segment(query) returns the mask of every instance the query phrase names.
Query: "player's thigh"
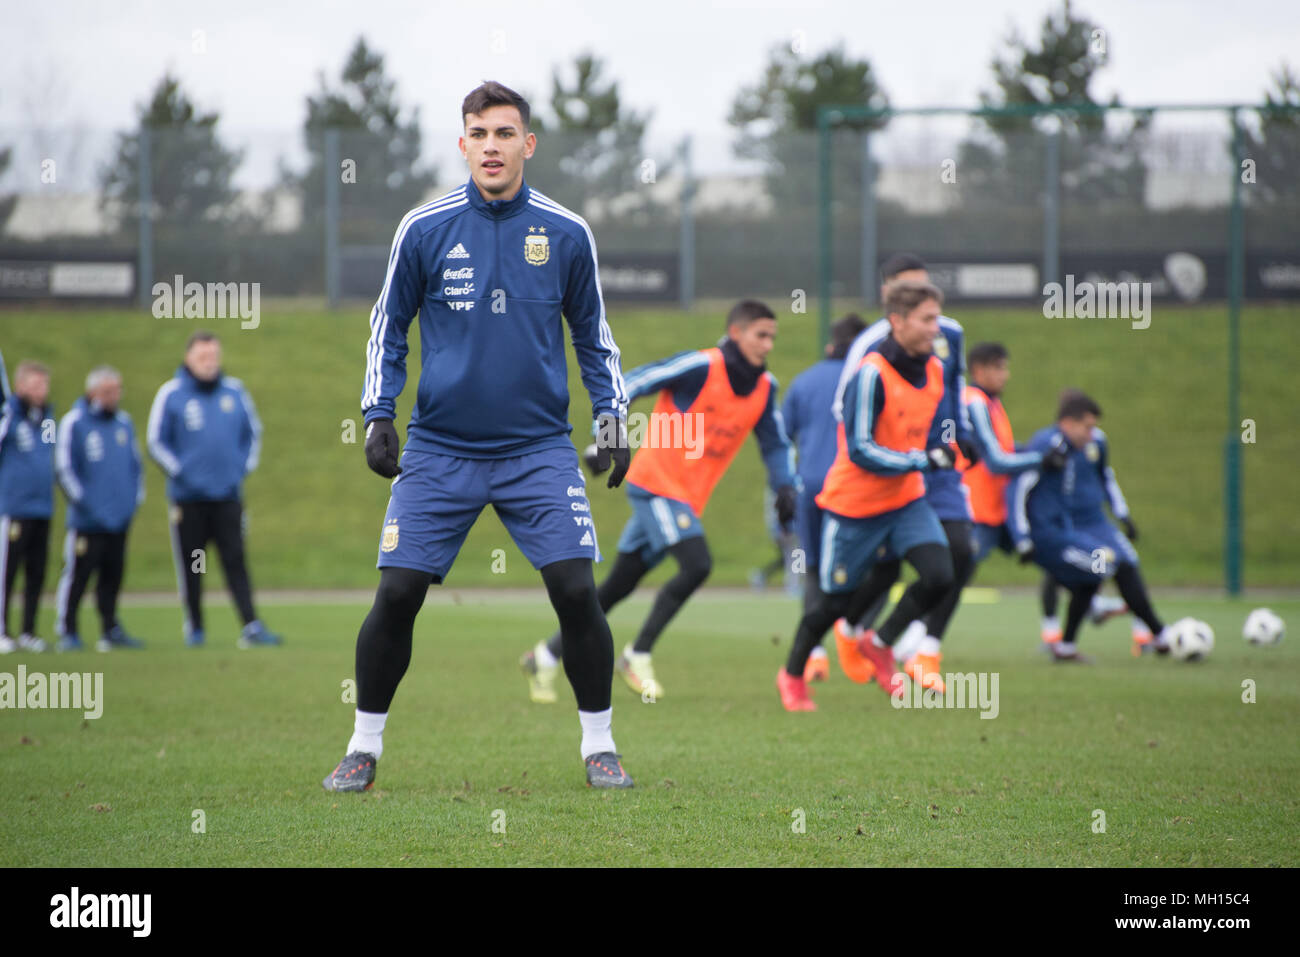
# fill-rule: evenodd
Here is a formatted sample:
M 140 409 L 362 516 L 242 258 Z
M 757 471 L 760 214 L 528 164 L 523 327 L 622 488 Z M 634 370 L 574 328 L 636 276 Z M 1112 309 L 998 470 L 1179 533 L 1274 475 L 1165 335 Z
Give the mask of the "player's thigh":
M 1073 532 L 1068 535 L 1034 539 L 1035 561 L 1061 585 L 1068 586 L 1100 583 L 1114 573 L 1114 563 L 1097 551 L 1098 543 L 1094 538 Z
M 938 517 L 925 498 L 907 504 L 895 512 L 885 540 L 889 552 L 898 556 L 905 556 L 914 548 L 922 545 L 933 544 L 949 547 L 948 537 Z
M 409 568 L 445 578 L 473 524 L 487 500 L 490 460 L 468 459 L 408 449 L 401 456 L 402 471 L 393 481 L 381 531 L 377 567 Z
M 576 452 L 570 445 L 510 458 L 491 460 L 488 498 L 513 540 L 534 568 L 539 569 L 554 562 L 574 558 L 600 559 L 595 528 Z
M 1118 528 L 1105 521 L 1087 526 L 1081 533 L 1090 537 L 1094 549 L 1108 550 L 1108 555 L 1113 555 L 1116 562 L 1135 564 L 1139 563 L 1137 551 L 1128 538 Z
M 815 503 L 814 496 L 806 494 L 806 490 L 798 498 L 796 506 L 796 530 L 800 544 L 805 554 L 805 568 L 811 568 L 820 563 L 820 543 L 823 512 Z
M 866 518 L 849 518 L 825 511 L 822 521 L 821 545 L 819 559 L 819 583 L 823 592 L 829 595 L 848 593 L 856 589 L 866 577 L 873 564 L 880 559 L 880 549 L 888 538 L 894 519 L 894 513 Z

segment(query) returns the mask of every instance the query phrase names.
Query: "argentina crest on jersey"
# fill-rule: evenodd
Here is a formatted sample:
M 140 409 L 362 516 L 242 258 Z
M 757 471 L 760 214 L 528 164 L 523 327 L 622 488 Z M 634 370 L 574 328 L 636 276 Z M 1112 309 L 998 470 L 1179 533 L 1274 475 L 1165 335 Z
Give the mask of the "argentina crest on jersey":
M 933 340 L 933 354 L 942 361 L 946 361 L 950 357 L 951 353 L 949 341 L 941 331 Z
M 549 237 L 545 234 L 547 229 L 543 226 L 537 227 L 529 226 L 529 235 L 525 236 L 524 247 L 524 260 L 531 265 L 538 266 L 543 265 L 549 261 Z

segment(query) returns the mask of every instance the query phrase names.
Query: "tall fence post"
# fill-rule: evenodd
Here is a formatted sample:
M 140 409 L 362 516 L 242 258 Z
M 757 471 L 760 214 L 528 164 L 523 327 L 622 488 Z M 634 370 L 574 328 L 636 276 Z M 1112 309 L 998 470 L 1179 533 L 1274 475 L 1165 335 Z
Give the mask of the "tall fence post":
M 820 357 L 829 338 L 830 323 L 833 243 L 832 237 L 831 198 L 832 193 L 830 152 L 831 140 L 831 111 L 822 106 L 818 111 L 819 199 L 818 208 L 819 230 L 819 335 L 816 355 Z
M 1229 111 L 1232 133 L 1233 174 L 1229 222 L 1228 289 L 1228 370 L 1227 380 L 1228 430 L 1225 436 L 1224 475 L 1224 511 L 1225 515 L 1224 554 L 1225 587 L 1230 596 L 1240 595 L 1242 583 L 1241 423 L 1239 401 L 1239 321 L 1244 279 L 1244 223 L 1241 188 L 1242 162 L 1244 158 L 1244 143 L 1238 111 Z
M 688 133 L 683 139 L 680 146 L 680 161 L 682 165 L 682 184 L 680 196 L 679 279 L 679 302 L 681 310 L 688 311 L 693 307 L 695 292 L 695 226 L 693 210 L 696 188 L 692 167 L 691 137 Z
M 877 225 L 877 212 L 875 186 L 875 168 L 871 153 L 871 131 L 865 130 L 862 134 L 862 146 L 861 259 L 861 298 L 865 306 L 875 304 L 879 295 L 879 284 L 877 280 Z
M 150 127 L 142 125 L 138 140 L 138 190 L 139 208 L 138 231 L 137 288 L 138 302 L 141 308 L 149 309 L 152 296 L 153 269 L 152 190 L 151 159 L 152 144 Z
M 1060 233 L 1060 127 L 1059 120 L 1045 136 L 1042 260 L 1042 274 L 1040 286 L 1060 281 L 1059 271 L 1060 255 L 1059 241 Z
M 324 227 L 325 235 L 324 264 L 325 291 L 330 310 L 338 309 L 340 300 L 340 250 L 339 246 L 341 169 L 340 164 L 340 132 L 336 127 L 324 130 L 324 154 L 325 208 Z

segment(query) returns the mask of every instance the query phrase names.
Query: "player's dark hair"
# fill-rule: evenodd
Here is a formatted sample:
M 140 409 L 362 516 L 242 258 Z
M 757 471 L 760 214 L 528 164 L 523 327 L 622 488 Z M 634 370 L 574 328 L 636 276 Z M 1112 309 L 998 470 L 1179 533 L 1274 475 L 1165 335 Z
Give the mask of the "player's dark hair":
M 772 310 L 763 302 L 752 299 L 745 299 L 736 303 L 728 313 L 726 321 L 726 328 L 730 329 L 733 325 L 747 326 L 754 320 L 767 318 L 775 319 L 776 317 Z
M 187 341 L 186 346 L 186 353 L 188 353 L 193 346 L 199 343 L 212 342 L 219 342 L 218 335 L 206 330 L 198 330 L 192 334 Z
M 881 267 L 881 283 L 887 283 L 900 273 L 907 271 L 927 268 L 925 261 L 915 254 L 907 253 L 899 253 L 889 257 Z
M 866 322 L 858 314 L 849 314 L 835 321 L 830 327 L 830 343 L 832 348 L 828 358 L 835 359 L 845 359 L 853 341 L 866 327 Z
M 490 107 L 500 105 L 513 106 L 518 109 L 525 131 L 529 126 L 531 113 L 529 104 L 520 94 L 496 81 L 484 81 L 481 85 L 468 94 L 462 104 L 462 119 L 471 114 L 480 114 Z
M 971 367 L 991 365 L 1009 358 L 1008 349 L 1000 342 L 983 342 L 975 345 L 968 351 L 968 366 Z
M 1100 417 L 1102 413 L 1100 408 L 1096 402 L 1081 390 L 1068 387 L 1061 392 L 1059 400 L 1057 419 L 1081 419 L 1086 415 L 1090 414 Z
M 899 281 L 890 285 L 887 290 L 884 303 L 886 315 L 907 316 L 922 302 L 934 300 L 942 307 L 944 299 L 942 291 L 932 283 L 912 281 Z

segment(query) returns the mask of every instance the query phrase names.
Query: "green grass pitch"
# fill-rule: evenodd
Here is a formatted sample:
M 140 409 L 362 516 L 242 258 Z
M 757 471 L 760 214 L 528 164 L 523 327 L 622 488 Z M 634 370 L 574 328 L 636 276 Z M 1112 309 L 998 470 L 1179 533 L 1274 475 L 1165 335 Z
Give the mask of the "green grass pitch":
M 1217 649 L 1199 664 L 1129 657 L 1126 620 L 1086 628 L 1082 643 L 1099 659 L 1093 667 L 1052 665 L 1037 650 L 1036 609 L 1028 596 L 964 605 L 952 628 L 943 670 L 999 674 L 999 716 L 988 721 L 976 710 L 894 710 L 879 689 L 852 685 L 837 671 L 817 690 L 818 714 L 783 713 L 773 683 L 798 617 L 795 602 L 775 596 L 698 595 L 669 627 L 655 655 L 666 697 L 648 705 L 615 683 L 615 735 L 638 786 L 629 792 L 594 792 L 584 788 L 573 702 L 565 684 L 558 706 L 531 705 L 515 660 L 555 621 L 539 590 L 536 595 L 434 592 L 417 623 L 414 661 L 395 702 L 375 790 L 365 795 L 328 795 L 318 784 L 339 758 L 351 729 L 352 705 L 342 701 L 363 604 L 268 606 L 265 618 L 289 640 L 281 649 L 237 652 L 234 615 L 227 606 L 209 608 L 209 648 L 182 648 L 176 608 L 131 606 L 123 614 L 129 628 L 152 641 L 143 653 L 8 656 L 0 671 L 103 671 L 104 711 L 96 721 L 71 711 L 0 710 L 0 866 L 860 865 L 1295 866 L 1300 863 L 1300 655 L 1294 635 L 1275 648 L 1250 648 L 1239 636 L 1250 603 L 1156 595 L 1163 615 L 1204 617 L 1217 631 Z M 611 621 L 619 647 L 633 634 L 648 606 L 643 593 L 613 611 Z M 1300 622 L 1300 601 L 1270 603 L 1290 623 Z M 1255 703 L 1242 702 L 1246 680 L 1255 682 Z

